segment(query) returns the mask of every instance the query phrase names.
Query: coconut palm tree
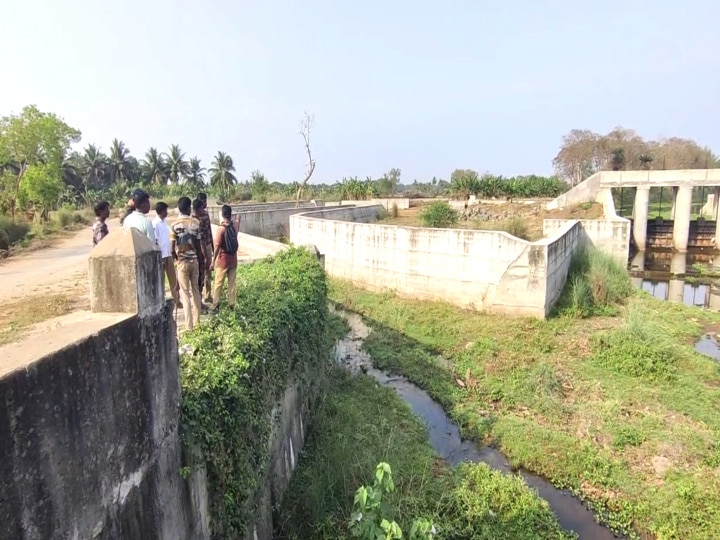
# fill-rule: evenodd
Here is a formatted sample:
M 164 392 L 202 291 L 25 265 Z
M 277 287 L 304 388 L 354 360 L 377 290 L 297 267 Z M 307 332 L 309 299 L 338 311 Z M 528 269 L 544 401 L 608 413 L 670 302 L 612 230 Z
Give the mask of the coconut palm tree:
M 181 151 L 179 145 L 175 144 L 170 146 L 169 152 L 165 154 L 168 176 L 169 181 L 174 184 L 179 184 L 181 178 L 186 178 L 189 172 L 189 164 L 187 160 L 185 160 L 185 153 Z
M 143 170 L 143 174 L 147 181 L 153 184 L 162 185 L 166 185 L 168 177 L 168 167 L 162 155 L 156 148 L 152 147 L 145 153 L 145 159 L 142 161 L 141 166 Z
M 185 176 L 185 184 L 194 190 L 197 190 L 202 188 L 204 184 L 205 174 L 205 168 L 201 166 L 200 158 L 194 157 L 189 160 L 188 172 Z
M 108 171 L 108 158 L 99 148 L 90 143 L 87 148 L 84 149 L 83 153 L 79 158 L 78 172 L 83 179 L 85 189 L 102 189 L 109 184 Z
M 130 157 L 130 152 L 123 142 L 115 138 L 111 144 L 109 163 L 109 173 L 111 183 L 115 183 L 126 184 L 130 178 L 132 165 Z
M 209 170 L 210 178 L 210 185 L 218 190 L 222 199 L 227 201 L 227 196 L 232 186 L 237 183 L 237 179 L 234 174 L 235 168 L 232 158 L 224 152 L 218 151 Z

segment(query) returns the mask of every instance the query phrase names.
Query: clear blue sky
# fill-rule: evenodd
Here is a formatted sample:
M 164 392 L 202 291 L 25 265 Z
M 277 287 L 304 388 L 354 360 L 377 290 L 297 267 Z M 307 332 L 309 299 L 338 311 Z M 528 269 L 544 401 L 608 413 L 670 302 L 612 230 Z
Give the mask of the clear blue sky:
M 283 0 L 124 0 L 113 2 L 82 0 L 5 0 L 2 10 L 0 93 L 0 115 L 18 111 L 30 102 L 58 114 L 83 132 L 83 144 L 94 142 L 107 150 L 112 137 L 121 138 L 138 158 L 152 145 L 163 149 L 176 142 L 189 154 L 201 157 L 206 167 L 217 149 L 232 154 L 241 179 L 257 167 L 274 180 L 296 180 L 303 176 L 305 158 L 297 127 L 305 109 L 316 116 L 313 147 L 318 164 L 314 181 L 334 182 L 344 176 L 378 176 L 392 167 L 400 167 L 405 184 L 415 178 L 448 177 L 453 168 L 470 168 L 507 175 L 549 172 L 563 135 L 575 127 L 605 132 L 619 125 L 637 130 L 644 137 L 673 136 L 690 137 L 720 153 L 720 2 L 716 0 L 566 0 L 493 2 L 478 0 L 415 1 Z

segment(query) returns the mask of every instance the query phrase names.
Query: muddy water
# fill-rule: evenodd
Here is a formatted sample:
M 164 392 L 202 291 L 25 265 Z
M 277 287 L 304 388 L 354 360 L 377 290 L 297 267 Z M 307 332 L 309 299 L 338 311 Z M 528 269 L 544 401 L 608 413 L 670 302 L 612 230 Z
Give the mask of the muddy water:
M 720 336 L 707 334 L 700 338 L 700 339 L 695 345 L 695 350 L 700 353 L 704 354 L 720 362 L 720 345 L 717 340 Z
M 369 334 L 370 330 L 359 315 L 337 310 L 337 313 L 346 319 L 351 328 L 350 334 L 336 345 L 336 360 L 353 373 L 365 372 L 373 377 L 382 385 L 394 389 L 411 408 L 415 414 L 424 421 L 427 426 L 430 443 L 438 455 L 454 466 L 464 462 L 485 463 L 493 469 L 509 474 L 515 473 L 506 458 L 501 452 L 489 447 L 479 447 L 473 443 L 461 438 L 459 427 L 448 418 L 442 407 L 425 392 L 402 377 L 392 376 L 374 368 L 370 356 L 361 349 L 363 341 Z M 546 500 L 563 528 L 576 532 L 581 540 L 611 540 L 619 537 L 613 534 L 611 530 L 597 523 L 593 513 L 578 499 L 568 491 L 557 489 L 545 479 L 521 470 L 517 472 L 523 477 L 527 484 L 535 489 L 541 498 Z

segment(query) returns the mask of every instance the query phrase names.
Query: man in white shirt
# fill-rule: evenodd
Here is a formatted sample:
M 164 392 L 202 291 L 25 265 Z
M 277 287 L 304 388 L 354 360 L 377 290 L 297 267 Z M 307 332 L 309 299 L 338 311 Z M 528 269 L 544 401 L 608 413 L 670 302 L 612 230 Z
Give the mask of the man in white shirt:
M 170 239 L 170 231 L 166 221 L 168 213 L 168 205 L 163 202 L 158 202 L 155 207 L 157 216 L 152 221 L 152 226 L 157 244 L 161 252 L 164 270 L 163 275 L 163 279 L 166 275 L 170 288 L 172 297 L 177 307 L 181 308 L 179 300 L 179 288 L 172 255 Z M 163 280 L 163 289 L 164 287 L 164 279 Z
M 121 221 L 123 229 L 127 230 L 134 228 L 147 236 L 149 240 L 156 244 L 154 229 L 152 225 L 146 216 L 150 209 L 150 198 L 147 192 L 141 189 L 136 189 L 133 193 L 131 198 L 128 204 L 127 213 Z

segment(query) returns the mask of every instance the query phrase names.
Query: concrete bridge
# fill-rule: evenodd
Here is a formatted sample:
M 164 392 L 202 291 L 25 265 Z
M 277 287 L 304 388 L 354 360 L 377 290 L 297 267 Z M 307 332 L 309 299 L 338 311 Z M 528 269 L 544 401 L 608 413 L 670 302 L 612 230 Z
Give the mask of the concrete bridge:
M 651 188 L 670 188 L 672 193 L 672 203 L 671 218 L 673 222 L 673 247 L 677 252 L 687 252 L 690 226 L 693 189 L 697 187 L 710 187 L 712 191 L 704 208 L 716 223 L 715 247 L 720 250 L 720 219 L 718 219 L 718 201 L 720 197 L 720 169 L 690 169 L 684 170 L 618 171 L 602 171 L 593 175 L 547 205 L 548 210 L 595 201 L 600 202 L 605 206 L 613 204 L 612 189 L 619 188 L 631 188 L 635 190 L 633 210 L 633 239 L 639 251 L 647 247 L 647 229 Z M 606 214 L 614 215 L 615 209 L 604 208 Z

